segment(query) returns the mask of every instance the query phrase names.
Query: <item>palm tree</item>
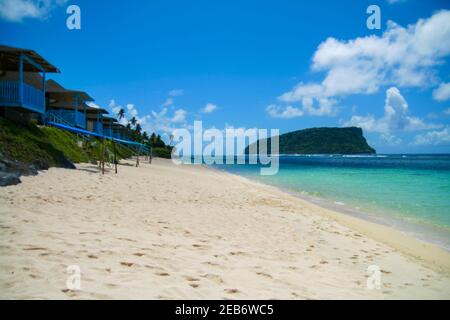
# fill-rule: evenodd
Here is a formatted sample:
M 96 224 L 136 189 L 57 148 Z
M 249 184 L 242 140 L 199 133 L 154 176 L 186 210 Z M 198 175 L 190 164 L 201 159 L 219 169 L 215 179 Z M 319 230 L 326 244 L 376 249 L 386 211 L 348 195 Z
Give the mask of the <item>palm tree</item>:
M 137 121 L 137 119 L 133 116 L 130 120 L 131 125 L 134 126 L 136 125 Z
M 138 123 L 137 122 L 135 129 L 136 133 L 139 135 L 140 135 L 142 128 L 140 124 Z
M 125 110 L 122 108 L 118 111 L 117 116 L 120 121 L 122 118 L 124 118 L 125 114 Z

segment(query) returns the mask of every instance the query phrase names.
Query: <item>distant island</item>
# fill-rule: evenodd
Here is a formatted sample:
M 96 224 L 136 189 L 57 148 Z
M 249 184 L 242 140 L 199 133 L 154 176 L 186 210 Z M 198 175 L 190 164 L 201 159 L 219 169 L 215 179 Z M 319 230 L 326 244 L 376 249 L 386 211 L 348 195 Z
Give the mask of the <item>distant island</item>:
M 279 153 L 282 154 L 372 154 L 377 153 L 375 149 L 368 145 L 361 128 L 355 127 L 322 127 L 320 128 L 312 128 L 295 131 L 283 134 L 279 136 Z M 268 152 L 270 152 L 270 146 L 271 140 L 269 137 L 268 142 Z M 245 150 L 245 154 L 249 154 L 249 145 Z

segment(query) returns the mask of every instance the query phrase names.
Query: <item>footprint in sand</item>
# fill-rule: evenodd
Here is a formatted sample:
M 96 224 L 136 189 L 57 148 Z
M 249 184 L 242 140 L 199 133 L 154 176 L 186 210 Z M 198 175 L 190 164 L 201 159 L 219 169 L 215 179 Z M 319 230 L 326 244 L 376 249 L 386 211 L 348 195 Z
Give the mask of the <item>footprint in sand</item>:
M 214 274 L 206 274 L 202 276 L 202 277 L 207 279 L 219 285 L 224 283 L 223 279 L 218 275 Z
M 185 276 L 184 278 L 188 281 L 193 282 L 199 281 L 199 279 L 189 276 Z
M 203 262 L 203 264 L 206 264 L 212 266 L 219 266 L 219 264 L 208 261 L 207 262 Z
M 128 262 L 120 262 L 121 265 L 125 266 L 130 267 L 134 265 L 134 263 Z
M 235 294 L 239 293 L 239 290 L 237 289 L 224 289 L 225 292 L 229 294 Z
M 268 278 L 273 278 L 271 275 L 263 272 L 258 272 L 255 274 Z
M 234 252 L 230 252 L 229 254 L 234 256 L 237 255 L 245 255 L 246 253 L 241 251 L 238 251 Z
M 204 249 L 208 247 L 205 245 L 197 244 L 193 244 L 192 247 L 202 249 Z
M 137 253 L 132 254 L 139 257 L 145 256 L 144 255 L 146 254 L 142 253 L 137 252 Z
M 62 289 L 61 291 L 67 295 L 67 296 L 71 297 L 75 297 L 77 294 L 77 292 L 73 290 L 67 289 Z
M 38 247 L 32 247 L 30 248 L 25 248 L 22 250 L 29 251 L 34 251 L 43 250 L 47 250 L 46 248 Z

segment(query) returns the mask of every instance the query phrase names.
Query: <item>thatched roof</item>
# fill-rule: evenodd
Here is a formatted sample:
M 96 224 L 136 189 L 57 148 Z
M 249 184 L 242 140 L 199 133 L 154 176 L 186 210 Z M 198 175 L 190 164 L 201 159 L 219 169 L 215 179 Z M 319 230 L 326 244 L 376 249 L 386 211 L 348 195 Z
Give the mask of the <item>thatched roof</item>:
M 19 67 L 19 60 L 20 54 L 24 54 L 30 58 L 44 69 L 45 72 L 58 73 L 60 72 L 56 67 L 51 64 L 41 56 L 34 51 L 33 50 L 0 45 L 0 70 L 9 71 L 18 71 Z M 27 72 L 40 72 L 40 70 L 33 65 L 24 60 L 23 70 Z
M 74 96 L 78 93 L 84 101 L 93 101 L 95 100 L 91 97 L 85 92 L 80 90 L 76 90 L 68 89 L 65 88 L 53 79 L 49 79 L 46 83 L 46 92 L 50 94 L 51 97 L 52 93 L 54 95 L 59 95 Z

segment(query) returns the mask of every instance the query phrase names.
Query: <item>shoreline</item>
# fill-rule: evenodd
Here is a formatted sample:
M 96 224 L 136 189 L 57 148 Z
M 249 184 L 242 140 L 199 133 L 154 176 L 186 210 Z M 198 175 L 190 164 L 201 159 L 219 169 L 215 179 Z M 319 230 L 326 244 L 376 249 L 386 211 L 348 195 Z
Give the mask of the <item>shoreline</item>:
M 322 214 L 327 217 L 332 218 L 336 221 L 357 231 L 365 234 L 375 240 L 382 242 L 399 250 L 418 261 L 425 263 L 428 267 L 435 268 L 440 271 L 450 272 L 450 251 L 436 244 L 423 239 L 419 239 L 408 232 L 377 221 L 373 221 L 369 218 L 364 216 L 364 212 L 356 212 L 352 214 L 341 209 L 348 208 L 349 212 L 353 209 L 346 207 L 341 208 L 337 205 L 333 206 L 332 202 L 322 198 L 317 199 L 326 201 L 323 203 L 318 203 L 309 198 L 309 196 L 305 196 L 300 193 L 274 185 L 268 184 L 230 172 L 209 166 L 205 166 L 206 168 L 218 171 L 245 180 L 249 183 L 265 188 L 272 188 L 280 193 L 286 194 L 298 199 L 305 205 L 320 209 L 314 213 Z
M 243 178 L 255 183 L 275 188 L 281 192 L 286 193 L 322 208 L 341 214 L 347 215 L 365 221 L 390 228 L 407 235 L 420 242 L 423 242 L 438 247 L 446 252 L 450 253 L 450 242 L 444 242 L 443 238 L 448 235 L 447 231 L 440 229 L 436 226 L 431 224 L 422 224 L 409 222 L 399 218 L 385 217 L 366 211 L 355 208 L 348 204 L 333 199 L 329 199 L 311 195 L 306 191 L 295 191 L 285 187 L 267 183 L 228 171 L 224 169 L 211 166 L 205 166 L 208 168 Z
M 143 163 L 137 168 L 129 161 L 120 164 L 117 176 L 110 167 L 103 176 L 95 165 L 79 164 L 76 170 L 53 168 L 32 177 L 24 177 L 21 184 L 0 189 L 0 247 L 0 297 L 7 299 L 448 299 L 450 295 L 450 254 L 434 246 L 423 244 L 395 230 L 322 208 L 271 186 L 252 181 L 244 177 L 202 166 L 173 165 L 170 160 L 154 159 L 152 164 Z M 67 266 L 78 265 L 82 271 L 82 290 L 66 289 Z M 383 285 L 380 290 L 369 290 L 366 285 L 370 265 L 380 266 Z

